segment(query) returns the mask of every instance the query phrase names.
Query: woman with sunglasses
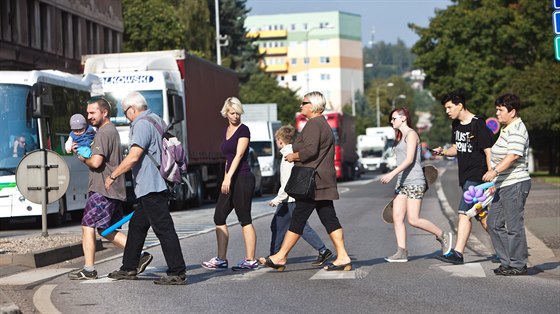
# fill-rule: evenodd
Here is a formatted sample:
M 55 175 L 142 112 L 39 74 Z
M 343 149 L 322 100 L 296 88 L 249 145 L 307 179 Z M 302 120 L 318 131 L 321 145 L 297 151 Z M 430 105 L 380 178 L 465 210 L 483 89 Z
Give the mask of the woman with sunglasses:
M 393 216 L 395 232 L 398 247 L 396 253 L 384 259 L 389 262 L 408 262 L 408 252 L 406 242 L 406 230 L 404 220 L 406 216 L 410 225 L 414 227 L 431 233 L 436 236 L 436 240 L 440 243 L 444 253 L 449 252 L 452 244 L 452 236 L 450 232 L 444 232 L 433 223 L 423 218 L 419 217 L 422 199 L 427 186 L 421 164 L 421 146 L 419 136 L 411 126 L 411 120 L 409 111 L 403 107 L 394 110 L 390 113 L 392 126 L 395 130 L 396 136 L 394 147 L 398 165 L 395 169 L 383 176 L 379 181 L 383 184 L 387 184 L 398 174 L 395 193 L 396 195 L 393 202 Z

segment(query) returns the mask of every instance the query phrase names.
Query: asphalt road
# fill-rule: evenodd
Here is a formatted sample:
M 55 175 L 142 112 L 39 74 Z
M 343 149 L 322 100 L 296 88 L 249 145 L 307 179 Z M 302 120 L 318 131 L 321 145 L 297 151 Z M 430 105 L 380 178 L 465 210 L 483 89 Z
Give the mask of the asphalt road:
M 392 195 L 394 184 L 381 185 L 370 174 L 359 181 L 340 184 L 341 199 L 334 204 L 344 229 L 347 249 L 353 259 L 354 271 L 333 273 L 314 268 L 309 264 L 316 256 L 316 252 L 301 239 L 291 253 L 286 271 L 282 273 L 266 268 L 247 272 L 214 272 L 205 270 L 198 265 L 216 255 L 216 243 L 212 225 L 211 206 L 200 210 L 174 213 L 177 229 L 186 234 L 192 229 L 197 229 L 195 236 L 185 236 L 181 241 L 188 269 L 188 286 L 156 286 L 151 281 L 165 272 L 165 264 L 160 247 L 156 245 L 148 249 L 156 258 L 138 281 L 112 281 L 104 276 L 120 266 L 120 258 L 108 258 L 98 263 L 97 270 L 103 277 L 94 281 L 71 281 L 66 278 L 67 271 L 81 266 L 84 260 L 79 259 L 23 273 L 20 285 L 13 284 L 11 295 L 27 302 L 22 312 L 31 312 L 34 305 L 40 312 L 83 313 L 145 313 L 150 312 L 183 313 L 291 312 L 300 313 L 443 312 L 498 312 L 525 313 L 529 312 L 556 313 L 560 312 L 560 279 L 530 270 L 530 276 L 516 277 L 495 276 L 491 270 L 497 266 L 489 261 L 492 252 L 485 244 L 484 234 L 466 250 L 466 264 L 457 266 L 445 264 L 433 258 L 439 251 L 439 245 L 433 236 L 423 231 L 408 227 L 408 245 L 410 261 L 406 263 L 387 263 L 382 258 L 395 252 L 396 243 L 392 225 L 382 223 L 381 210 Z M 267 196 L 254 201 L 254 211 L 258 217 L 254 221 L 258 239 L 257 255 L 267 255 L 270 236 L 271 209 L 266 206 Z M 454 226 L 454 215 L 442 211 L 435 188 L 431 188 L 425 197 L 421 215 L 447 231 Z M 235 225 L 230 228 L 230 242 L 228 256 L 231 265 L 244 257 L 240 226 Z M 309 221 L 329 247 L 333 248 L 315 213 Z M 440 184 L 457 186 L 456 182 L 442 180 Z M 456 207 L 455 202 L 451 200 L 452 208 Z

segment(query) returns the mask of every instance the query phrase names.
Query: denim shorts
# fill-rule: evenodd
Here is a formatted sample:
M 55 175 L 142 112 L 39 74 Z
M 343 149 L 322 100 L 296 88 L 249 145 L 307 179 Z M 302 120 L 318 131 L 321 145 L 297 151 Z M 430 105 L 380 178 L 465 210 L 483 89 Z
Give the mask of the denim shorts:
M 426 185 L 403 185 L 405 186 L 400 186 L 395 190 L 395 194 L 400 195 L 404 195 L 409 199 L 422 199 L 426 190 Z

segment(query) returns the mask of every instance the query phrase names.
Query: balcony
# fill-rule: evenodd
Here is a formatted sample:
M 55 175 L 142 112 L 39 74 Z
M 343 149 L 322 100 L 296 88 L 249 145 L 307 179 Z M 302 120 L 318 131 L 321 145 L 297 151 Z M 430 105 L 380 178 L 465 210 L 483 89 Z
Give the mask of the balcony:
M 287 55 L 288 51 L 288 48 L 286 47 L 272 47 L 270 48 L 259 48 L 259 52 L 260 54 L 264 54 L 268 56 L 273 55 Z
M 282 38 L 286 38 L 289 31 L 285 30 L 273 30 L 271 31 L 266 31 L 248 32 L 246 36 L 250 38 L 256 38 L 263 39 Z
M 279 72 L 287 72 L 288 70 L 288 64 L 286 63 L 282 63 L 284 64 L 276 64 L 268 65 L 265 67 L 265 71 L 268 73 Z

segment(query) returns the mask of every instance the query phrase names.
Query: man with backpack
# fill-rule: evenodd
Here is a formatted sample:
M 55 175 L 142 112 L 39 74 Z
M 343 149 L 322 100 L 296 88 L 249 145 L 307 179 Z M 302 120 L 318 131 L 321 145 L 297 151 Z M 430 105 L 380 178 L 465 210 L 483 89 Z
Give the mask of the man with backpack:
M 476 186 L 484 182 L 481 177 L 491 168 L 490 157 L 492 143 L 493 145 L 492 133 L 486 125 L 485 120 L 478 117 L 467 109 L 464 92 L 460 91 L 454 91 L 443 96 L 441 102 L 449 118 L 453 120 L 452 124 L 451 147 L 447 150 L 440 147 L 433 149 L 434 154 L 445 156 L 456 156 L 458 163 L 459 184 L 462 189 L 463 193 L 471 186 Z M 471 218 L 466 215 L 470 207 L 461 196 L 458 212 L 457 241 L 455 247 L 447 254 L 436 257 L 442 261 L 455 264 L 464 264 L 463 253 L 472 229 L 472 225 Z M 477 215 L 476 218 L 481 224 L 484 229 L 487 230 L 486 220 L 487 216 L 481 217 Z
M 160 241 L 163 253 L 168 267 L 166 276 L 154 281 L 155 284 L 168 285 L 186 285 L 186 268 L 180 244 L 168 206 L 168 187 L 155 161 L 161 160 L 163 136 L 160 130 L 166 130 L 165 124 L 161 118 L 149 110 L 145 99 L 139 92 L 131 92 L 123 99 L 121 107 L 126 118 L 131 121 L 129 137 L 130 149 L 127 156 L 105 181 L 105 187 L 109 190 L 115 179 L 132 169 L 135 186 L 134 192 L 139 201 L 139 206 L 130 220 L 128 238 L 123 257 L 123 265 L 117 270 L 109 274 L 108 278 L 130 280 L 137 279 L 136 266 L 150 226 Z M 153 122 L 157 123 L 159 128 Z

